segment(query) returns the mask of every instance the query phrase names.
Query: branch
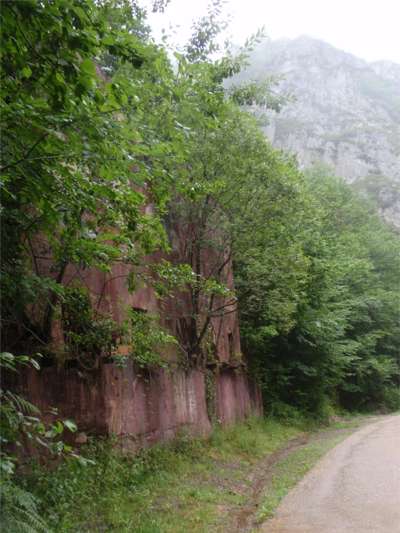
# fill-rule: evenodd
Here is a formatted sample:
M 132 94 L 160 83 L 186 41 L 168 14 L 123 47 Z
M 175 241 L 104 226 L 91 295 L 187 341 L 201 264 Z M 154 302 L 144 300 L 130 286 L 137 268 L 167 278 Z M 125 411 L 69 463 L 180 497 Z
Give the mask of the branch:
M 18 165 L 27 159 L 32 152 L 49 134 L 48 132 L 45 132 L 28 150 L 24 155 L 23 157 L 18 160 L 11 163 L 0 168 L 0 172 L 3 172 L 9 168 L 13 167 Z
M 235 308 L 228 311 L 224 311 L 220 313 L 212 314 L 210 316 L 211 318 L 224 317 L 230 314 L 237 312 L 237 305 Z
M 214 309 L 210 309 L 211 314 L 212 313 L 218 311 L 219 311 L 228 307 L 232 307 L 230 306 L 237 304 L 237 300 L 235 297 L 235 299 L 219 307 Z

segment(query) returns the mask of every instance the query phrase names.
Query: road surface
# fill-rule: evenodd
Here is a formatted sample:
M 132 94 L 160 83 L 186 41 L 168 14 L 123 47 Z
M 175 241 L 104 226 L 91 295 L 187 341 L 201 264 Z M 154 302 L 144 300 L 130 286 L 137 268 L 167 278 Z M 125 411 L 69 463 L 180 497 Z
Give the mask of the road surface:
M 400 415 L 385 417 L 379 421 L 367 426 L 353 434 L 329 452 L 282 501 L 275 514 L 274 518 L 266 522 L 260 530 L 264 533 L 400 533 Z

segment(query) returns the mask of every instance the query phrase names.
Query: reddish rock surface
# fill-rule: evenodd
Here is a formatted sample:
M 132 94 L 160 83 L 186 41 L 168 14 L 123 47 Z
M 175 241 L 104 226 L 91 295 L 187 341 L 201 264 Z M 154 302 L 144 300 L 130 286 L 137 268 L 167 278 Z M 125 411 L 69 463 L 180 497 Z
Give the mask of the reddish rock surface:
M 60 416 L 73 419 L 84 434 L 115 434 L 136 447 L 146 446 L 155 442 L 170 439 L 182 430 L 199 435 L 207 434 L 211 428 L 211 418 L 228 425 L 251 414 L 263 412 L 260 391 L 248 380 L 241 354 L 238 317 L 234 309 L 228 308 L 228 312 L 212 318 L 210 325 L 210 338 L 214 348 L 212 397 L 207 400 L 206 391 L 210 394 L 205 381 L 206 369 L 195 368 L 186 371 L 179 367 L 172 370 L 161 369 L 150 371 L 136 369 L 131 361 L 122 369 L 111 363 L 101 363 L 95 372 L 81 372 L 76 368 L 49 366 L 38 372 L 26 369 L 19 375 L 17 387 L 23 389 L 27 399 L 38 405 L 44 414 L 52 407 L 58 408 Z M 94 308 L 102 314 L 108 315 L 120 324 L 126 319 L 128 309 L 138 309 L 159 315 L 161 324 L 178 338 L 187 319 L 193 315 L 189 293 L 181 293 L 161 304 L 150 287 L 142 287 L 130 293 L 127 282 L 130 267 L 116 263 L 109 274 L 92 269 L 81 270 L 69 264 L 60 281 L 67 286 L 79 285 L 87 288 Z M 225 260 L 225 252 L 220 259 L 207 250 L 201 256 L 202 273 L 206 276 L 222 261 L 225 281 L 228 287 L 234 288 L 231 260 Z M 53 276 L 51 255 L 46 249 L 46 243 L 38 243 L 42 248 L 42 258 L 37 261 L 38 275 Z M 184 247 L 186 235 L 177 233 L 173 239 L 174 250 L 170 258 L 175 263 L 185 262 Z M 52 327 L 53 349 L 63 352 L 64 337 L 61 320 L 55 319 Z M 165 351 L 165 359 L 177 362 L 178 354 Z M 41 301 L 30 310 L 33 316 L 41 311 Z M 159 261 L 162 257 L 155 254 L 148 261 Z
M 58 408 L 59 416 L 74 419 L 80 430 L 90 435 L 97 434 L 113 434 L 123 438 L 126 445 L 133 449 L 150 445 L 158 441 L 170 440 L 183 430 L 194 435 L 207 435 L 212 427 L 207 409 L 205 375 L 202 371 L 193 369 L 189 371 L 177 370 L 173 372 L 161 369 L 151 373 L 135 369 L 130 362 L 125 368 L 119 368 L 112 364 L 104 364 L 94 374 L 82 375 L 75 369 L 58 369 L 54 367 L 43 368 L 39 373 L 30 368 L 19 375 L 19 389 L 46 414 L 50 406 Z M 252 413 L 261 414 L 262 404 L 259 390 L 250 383 L 246 375 L 240 370 L 225 369 L 215 375 L 215 407 L 218 421 L 224 425 L 238 421 Z

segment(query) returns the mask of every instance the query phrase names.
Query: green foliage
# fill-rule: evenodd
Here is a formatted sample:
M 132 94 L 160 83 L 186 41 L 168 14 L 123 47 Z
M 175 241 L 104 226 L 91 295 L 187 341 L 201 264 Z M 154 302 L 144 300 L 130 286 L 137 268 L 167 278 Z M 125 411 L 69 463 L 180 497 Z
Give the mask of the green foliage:
M 30 492 L 20 487 L 16 482 L 16 470 L 21 459 L 27 451 L 27 446 L 39 448 L 57 456 L 67 455 L 84 464 L 85 460 L 77 455 L 71 447 L 63 442 L 60 438 L 66 428 L 70 432 L 76 432 L 76 425 L 70 420 L 55 420 L 51 423 L 44 423 L 38 408 L 20 395 L 9 390 L 2 385 L 0 392 L 0 504 L 2 512 L 2 526 L 7 531 L 39 533 L 49 531 L 48 526 L 40 515 L 37 498 Z M 38 361 L 28 356 L 16 356 L 7 352 L 0 352 L 0 368 L 4 377 L 4 372 L 18 372 L 18 366 L 30 365 L 39 370 Z M 56 411 L 51 414 L 56 415 Z
M 317 168 L 308 174 L 299 191 L 303 197 L 303 204 L 298 203 L 296 241 L 293 245 L 298 260 L 285 263 L 283 279 L 279 269 L 273 270 L 265 257 L 277 243 L 285 244 L 284 254 L 291 254 L 287 241 L 269 240 L 266 234 L 258 244 L 256 260 L 243 254 L 237 264 L 237 285 L 242 306 L 242 330 L 246 349 L 251 354 L 255 373 L 264 386 L 270 407 L 274 411 L 274 403 L 282 401 L 307 411 L 317 413 L 323 418 L 329 417 L 329 404 L 338 403 L 348 408 L 396 408 L 399 370 L 398 346 L 399 340 L 398 313 L 400 298 L 396 277 L 398 272 L 400 245 L 398 235 L 380 220 L 374 208 L 342 181 L 324 173 L 323 169 Z M 282 220 L 284 236 L 293 231 L 290 225 L 294 220 Z M 285 292 L 289 297 L 285 306 L 282 296 Z M 279 295 L 276 307 L 274 296 L 277 290 Z
M 116 335 L 112 321 L 90 310 L 88 302 L 64 287 L 66 277 L 79 279 L 90 268 L 110 273 L 116 263 L 129 264 L 128 285 L 134 290 L 138 277 L 154 287 L 160 298 L 183 290 L 189 293 L 190 309 L 182 310 L 181 323 L 185 325 L 179 343 L 190 365 L 205 361 L 204 346 L 214 320 L 235 309 L 236 300 L 230 287 L 229 272 L 232 242 L 238 233 L 238 208 L 243 208 L 250 192 L 249 176 L 253 186 L 264 176 L 265 160 L 272 153 L 251 118 L 240 110 L 237 103 L 264 102 L 265 108 L 277 108 L 278 102 L 271 93 L 269 80 L 261 87 L 250 84 L 224 90 L 224 79 L 239 71 L 258 35 L 235 55 L 228 51 L 222 58 L 211 60 L 221 28 L 221 1 L 212 2 L 208 16 L 194 25 L 192 37 L 184 54 L 176 54 L 177 68 L 175 73 L 164 52 L 151 43 L 143 12 L 134 2 L 108 0 L 101 2 L 70 0 L 35 4 L 6 2 L 2 11 L 4 50 L 2 100 L 4 138 L 2 158 L 3 191 L 2 232 L 4 255 L 2 263 L 2 287 L 5 294 L 2 323 L 4 347 L 18 352 L 45 348 L 52 340 L 54 322 L 61 304 L 68 355 L 79 359 L 82 366 L 96 367 L 99 356 L 112 352 Z M 178 264 L 143 265 L 143 259 L 152 252 L 180 248 L 173 235 L 177 228 L 185 244 L 178 253 Z M 141 346 L 142 364 L 155 352 Z M 241 195 L 242 205 L 232 199 L 234 194 Z M 153 6 L 162 10 L 164 1 Z
M 53 454 L 72 453 L 72 448 L 58 439 L 66 427 L 71 432 L 76 431 L 76 425 L 71 421 L 56 420 L 50 424 L 44 424 L 41 418 L 39 409 L 20 395 L 3 386 L 0 390 L 0 424 L 1 436 L 0 469 L 8 476 L 13 475 L 18 458 L 18 454 L 12 454 L 9 446 L 15 446 L 17 451 L 27 445 L 43 447 Z M 30 365 L 39 370 L 38 362 L 29 356 L 17 356 L 3 351 L 0 355 L 0 367 L 3 372 L 17 372 L 20 365 Z
M 9 479 L 1 481 L 0 488 L 0 497 L 2 512 L 2 527 L 7 531 L 18 533 L 46 533 L 50 531 L 47 524 L 40 515 L 38 501 L 31 492 L 23 489 Z
M 221 516 L 221 504 L 233 504 L 236 509 L 240 496 L 239 491 L 232 491 L 235 484 L 246 486 L 249 476 L 249 470 L 258 460 L 285 445 L 288 440 L 301 434 L 299 426 L 282 425 L 276 420 L 254 418 L 230 428 L 217 428 L 208 439 L 197 439 L 184 432 L 176 439 L 167 443 L 156 445 L 135 455 L 119 451 L 115 441 L 98 439 L 90 442 L 81 451 L 94 462 L 83 469 L 77 462 L 66 461 L 51 472 L 39 465 L 33 466 L 29 474 L 20 480 L 21 486 L 33 492 L 40 503 L 40 511 L 53 531 L 60 532 L 110 530 L 125 532 L 133 531 L 156 532 L 213 531 Z
M 156 316 L 150 315 L 143 311 L 134 309 L 129 311 L 129 316 L 125 326 L 124 338 L 126 339 L 132 350 L 130 356 L 137 365 L 142 368 L 157 367 L 167 367 L 168 365 L 165 357 L 161 351 L 170 345 L 175 345 L 177 341 L 174 337 L 166 332 L 159 324 Z M 120 358 L 122 364 L 125 358 Z
M 91 370 L 98 367 L 101 358 L 110 356 L 115 348 L 117 338 L 121 333 L 121 329 L 112 319 L 96 313 L 93 307 L 87 290 L 77 287 L 65 289 L 62 304 L 62 323 L 67 357 L 77 360 L 81 367 L 86 370 Z
M 158 317 L 143 310 L 131 309 L 127 311 L 128 317 L 123 324 L 119 325 L 112 319 L 96 312 L 90 300 L 89 291 L 80 287 L 74 287 L 65 289 L 62 304 L 62 323 L 65 344 L 63 356 L 77 361 L 82 370 L 88 371 L 95 370 L 101 363 L 102 358 L 110 358 L 122 366 L 131 358 L 141 368 L 158 367 L 167 367 L 164 351 L 169 345 L 177 344 L 175 338 L 160 327 Z M 166 263 L 163 263 L 164 267 L 161 271 L 174 287 L 175 281 L 180 279 L 180 270 L 169 267 L 166 272 Z M 129 347 L 129 353 L 124 355 L 118 353 L 118 345 L 123 345 Z M 166 291 L 166 284 L 160 286 Z M 188 269 L 180 269 L 184 272 Z
M 160 109 L 156 102 L 163 95 L 166 105 L 162 118 L 168 123 L 171 89 L 169 85 L 171 71 L 164 54 L 147 41 L 144 33 L 140 33 L 140 18 L 132 18 L 136 11 L 129 10 L 126 2 L 82 2 L 78 0 L 34 2 L 3 2 L 1 11 L 2 49 L 1 127 L 2 131 L 1 178 L 2 186 L 2 290 L 5 295 L 2 321 L 4 346 L 20 352 L 32 345 L 47 345 L 51 336 L 51 326 L 62 291 L 62 281 L 68 268 L 83 269 L 96 268 L 108 272 L 115 261 L 134 265 L 144 255 L 167 245 L 159 214 L 166 197 L 169 165 L 164 165 L 169 141 L 173 142 L 173 130 L 166 143 L 165 128 L 159 131 Z M 152 215 L 144 213 L 147 194 L 154 206 Z M 125 9 L 125 26 L 118 26 L 116 18 Z M 165 83 L 154 85 L 155 76 L 164 77 Z M 33 300 L 33 312 L 26 311 Z

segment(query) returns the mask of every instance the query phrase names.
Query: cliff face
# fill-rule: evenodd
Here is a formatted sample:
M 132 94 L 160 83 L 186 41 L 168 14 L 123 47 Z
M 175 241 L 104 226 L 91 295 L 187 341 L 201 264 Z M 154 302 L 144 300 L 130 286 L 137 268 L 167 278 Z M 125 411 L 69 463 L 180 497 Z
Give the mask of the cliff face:
M 102 365 L 90 375 L 84 375 L 74 368 L 66 369 L 53 366 L 41 369 L 39 373 L 28 367 L 14 377 L 14 386 L 27 398 L 39 407 L 45 418 L 51 419 L 49 408 L 57 408 L 60 417 L 74 419 L 79 429 L 78 439 L 91 435 L 116 435 L 126 449 L 135 450 L 163 441 L 172 439 L 183 432 L 193 435 L 208 435 L 213 423 L 227 425 L 242 420 L 251 415 L 261 415 L 263 411 L 261 392 L 243 370 L 224 367 L 214 374 L 203 369 L 177 369 L 173 372 L 163 369 L 148 371 L 136 368 L 130 361 L 123 369 L 111 363 Z
M 141 368 L 130 361 L 123 367 L 114 363 L 111 357 L 103 358 L 91 372 L 84 372 L 74 360 L 43 367 L 39 372 L 32 368 L 24 368 L 17 374 L 10 377 L 10 385 L 39 408 L 46 418 L 51 419 L 50 408 L 56 408 L 61 418 L 72 418 L 77 424 L 80 431 L 79 437 L 89 435 L 117 435 L 127 449 L 134 450 L 173 438 L 183 431 L 195 435 L 207 435 L 214 423 L 229 424 L 242 420 L 251 415 L 261 415 L 263 410 L 261 391 L 248 377 L 245 363 L 241 355 L 237 312 L 230 312 L 223 316 L 211 319 L 210 332 L 214 348 L 214 359 L 211 363 L 179 365 L 177 349 L 166 349 L 161 354 L 165 362 L 171 363 L 168 368 Z M 191 312 L 187 296 L 183 293 L 161 304 L 151 287 L 142 287 L 133 292 L 128 291 L 127 280 L 129 268 L 123 265 L 114 265 L 112 272 L 106 274 L 93 269 L 82 271 L 68 268 L 62 282 L 69 285 L 79 280 L 90 292 L 94 306 L 114 318 L 117 323 L 122 323 L 128 307 L 144 312 L 159 314 L 161 323 L 179 339 L 183 318 Z M 62 324 L 56 321 L 54 343 L 62 345 Z M 225 267 L 229 286 L 233 284 L 232 266 L 229 262 Z M 121 345 L 122 353 L 127 348 L 134 352 L 134 347 Z M 205 268 L 210 254 L 203 259 Z
M 365 182 L 367 187 L 378 188 L 377 194 L 379 203 L 389 218 L 400 223 L 400 106 L 400 65 L 385 61 L 369 63 L 333 47 L 326 43 L 306 37 L 293 40 L 265 41 L 253 53 L 250 66 L 241 76 L 247 79 L 261 79 L 268 75 L 283 76 L 277 89 L 281 93 L 289 93 L 294 97 L 279 114 L 273 112 L 263 130 L 275 146 L 296 154 L 301 167 L 306 168 L 317 162 L 321 162 L 334 168 L 336 174 L 342 176 L 350 183 Z
M 175 345 L 161 348 L 160 355 L 167 368 L 155 365 L 143 368 L 129 360 L 124 367 L 115 363 L 112 357 L 94 354 L 96 363 L 89 372 L 80 366 L 79 358 L 69 358 L 64 344 L 65 334 L 61 311 L 53 321 L 52 349 L 59 353 L 60 358 L 46 364 L 39 372 L 32 368 L 24 368 L 17 374 L 10 377 L 10 385 L 22 393 L 24 397 L 39 407 L 45 418 L 51 419 L 50 408 L 56 408 L 62 418 L 72 418 L 80 429 L 79 438 L 97 434 L 118 436 L 126 447 L 134 450 L 173 438 L 183 431 L 196 435 L 207 435 L 214 423 L 227 424 L 242 420 L 252 414 L 261 415 L 263 410 L 261 390 L 247 375 L 246 364 L 241 352 L 237 311 L 228 306 L 226 313 L 218 313 L 211 317 L 207 339 L 211 358 L 199 361 L 183 359 L 182 349 Z M 131 267 L 117 263 L 108 274 L 95 269 L 82 269 L 69 265 L 60 281 L 67 286 L 82 285 L 89 291 L 92 305 L 102 315 L 110 317 L 120 326 L 126 318 L 128 309 L 159 316 L 161 325 L 178 339 L 180 347 L 184 345 L 186 335 L 190 333 L 190 319 L 193 314 L 189 293 L 179 291 L 171 297 L 160 300 L 151 286 L 144 285 L 131 292 L 127 286 Z M 205 276 L 210 275 L 210 270 L 218 264 L 228 287 L 234 288 L 231 260 L 224 260 L 226 250 L 218 258 L 214 249 L 204 249 L 200 258 L 201 273 Z M 189 237 L 183 225 L 171 233 L 172 251 L 169 258 L 173 263 L 182 264 Z M 53 259 L 45 240 L 35 243 L 43 255 L 36 265 L 41 276 L 52 276 Z M 116 352 L 122 355 L 135 351 L 135 345 L 118 344 Z M 205 322 L 206 304 L 200 306 L 199 321 Z M 164 257 L 159 253 L 147 258 L 148 262 L 158 262 Z M 31 313 L 40 312 L 39 301 L 37 306 L 30 309 Z M 224 298 L 215 304 L 223 307 Z

